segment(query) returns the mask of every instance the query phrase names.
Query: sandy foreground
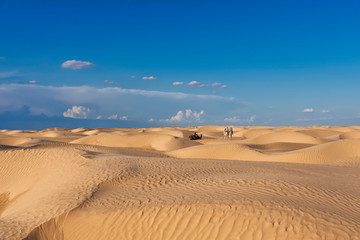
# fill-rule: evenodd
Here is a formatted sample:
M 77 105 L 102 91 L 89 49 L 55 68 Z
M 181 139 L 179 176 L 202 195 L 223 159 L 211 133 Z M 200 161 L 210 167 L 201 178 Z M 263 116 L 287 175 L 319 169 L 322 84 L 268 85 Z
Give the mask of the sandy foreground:
M 0 239 L 180 239 L 260 239 L 269 240 L 292 239 L 360 239 L 360 127 L 234 127 L 235 132 L 232 140 L 223 139 L 223 127 L 219 126 L 187 127 L 175 127 L 138 129 L 47 129 L 40 131 L 20 131 L 0 130 Z M 203 140 L 190 141 L 188 137 L 194 131 L 203 134 Z

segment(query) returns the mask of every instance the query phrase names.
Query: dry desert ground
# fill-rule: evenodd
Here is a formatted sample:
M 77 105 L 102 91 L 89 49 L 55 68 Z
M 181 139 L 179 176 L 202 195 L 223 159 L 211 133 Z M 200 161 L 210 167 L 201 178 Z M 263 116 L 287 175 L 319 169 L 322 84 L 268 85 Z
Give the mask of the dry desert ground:
M 91 129 L 87 128 L 71 129 L 52 128 L 40 131 L 0 130 L 0 239 L 95 239 L 169 239 L 173 240 L 192 239 L 261 239 L 266 240 L 295 239 L 360 239 L 360 126 L 339 127 L 335 126 L 311 127 L 234 127 L 233 140 L 223 139 L 223 126 L 203 126 L 199 127 L 178 127 L 123 129 Z M 203 134 L 203 140 L 191 141 L 188 137 L 194 131 Z

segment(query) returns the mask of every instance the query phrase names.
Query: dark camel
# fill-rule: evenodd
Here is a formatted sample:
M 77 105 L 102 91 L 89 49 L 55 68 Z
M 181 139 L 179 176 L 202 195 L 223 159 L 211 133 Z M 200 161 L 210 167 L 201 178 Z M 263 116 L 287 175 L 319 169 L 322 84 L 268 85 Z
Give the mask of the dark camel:
M 198 140 L 202 139 L 202 134 L 198 135 L 196 132 L 188 137 L 190 138 L 188 139 L 193 140 Z

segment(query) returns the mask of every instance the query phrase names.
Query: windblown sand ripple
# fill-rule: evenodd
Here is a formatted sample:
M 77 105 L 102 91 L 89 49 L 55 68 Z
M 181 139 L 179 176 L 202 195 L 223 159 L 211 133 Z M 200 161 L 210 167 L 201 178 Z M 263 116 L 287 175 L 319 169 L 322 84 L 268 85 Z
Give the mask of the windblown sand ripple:
M 297 128 L 235 127 L 234 140 L 223 140 L 221 126 L 205 126 L 196 128 L 108 129 L 47 129 L 43 131 L 0 131 L 0 239 L 227 239 L 360 239 L 360 139 L 357 127 L 309 127 Z M 191 141 L 187 137 L 193 130 L 203 134 L 203 140 Z

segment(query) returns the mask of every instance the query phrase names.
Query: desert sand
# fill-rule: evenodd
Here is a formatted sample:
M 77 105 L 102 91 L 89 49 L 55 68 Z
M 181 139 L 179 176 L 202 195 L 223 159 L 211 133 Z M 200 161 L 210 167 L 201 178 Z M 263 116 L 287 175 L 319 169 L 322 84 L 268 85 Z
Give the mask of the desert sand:
M 258 239 L 269 240 L 292 239 L 360 239 L 360 126 L 338 127 L 334 126 L 314 127 L 234 127 L 233 140 L 223 138 L 223 126 L 203 126 L 199 127 L 178 127 L 131 129 L 60 129 L 56 128 L 39 131 L 22 131 L 0 130 L 0 239 L 171 239 Z M 203 139 L 191 142 L 188 137 L 194 131 L 203 134 Z

